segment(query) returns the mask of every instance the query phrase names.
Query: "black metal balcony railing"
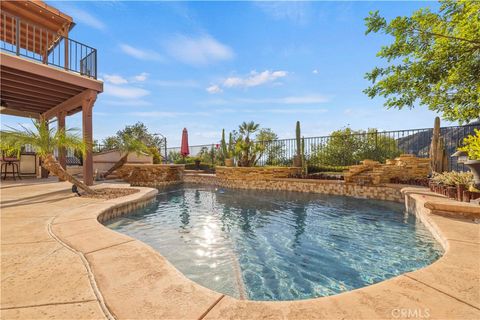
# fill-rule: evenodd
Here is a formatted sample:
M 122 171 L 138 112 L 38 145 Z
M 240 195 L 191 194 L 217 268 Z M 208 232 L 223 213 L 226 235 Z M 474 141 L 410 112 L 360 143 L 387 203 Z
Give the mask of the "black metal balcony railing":
M 96 49 L 58 34 L 29 22 L 25 21 L 6 12 L 1 12 L 0 28 L 0 49 L 14 54 L 34 60 L 91 78 L 97 79 L 97 51 Z

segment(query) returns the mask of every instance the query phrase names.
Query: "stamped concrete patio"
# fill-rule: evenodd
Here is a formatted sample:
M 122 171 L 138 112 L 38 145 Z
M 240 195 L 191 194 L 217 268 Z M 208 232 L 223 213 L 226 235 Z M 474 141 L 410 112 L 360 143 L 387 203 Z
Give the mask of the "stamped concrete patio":
M 95 319 L 106 318 L 129 319 L 364 319 L 404 318 L 457 319 L 480 319 L 480 225 L 466 220 L 460 220 L 432 214 L 423 204 L 433 201 L 428 194 L 417 194 L 412 190 L 408 203 L 445 247 L 445 255 L 430 266 L 368 287 L 329 297 L 289 302 L 258 302 L 238 300 L 202 287 L 186 278 L 158 253 L 141 242 L 103 227 L 96 219 L 104 213 L 121 214 L 121 210 L 134 208 L 133 203 L 148 200 L 155 196 L 156 190 L 141 187 L 139 193 L 112 200 L 104 200 L 80 198 L 73 195 L 68 184 L 49 181 L 25 181 L 14 183 L 2 183 L 1 191 L 1 319 Z

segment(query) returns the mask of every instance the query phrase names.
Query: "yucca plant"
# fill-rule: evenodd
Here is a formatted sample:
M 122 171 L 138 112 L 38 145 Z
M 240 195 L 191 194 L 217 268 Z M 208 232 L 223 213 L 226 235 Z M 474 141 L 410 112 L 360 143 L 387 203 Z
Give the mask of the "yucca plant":
M 131 153 L 135 153 L 139 156 L 141 153 L 150 154 L 149 148 L 141 140 L 130 135 L 123 135 L 115 144 L 114 146 L 122 155 L 119 161 L 118 161 L 108 170 L 103 175 L 104 178 L 108 176 L 123 166 L 127 161 L 128 157 Z
M 1 146 L 2 150 L 15 150 L 19 156 L 22 147 L 26 145 L 31 145 L 35 150 L 41 161 L 41 166 L 61 179 L 71 183 L 87 193 L 92 194 L 96 192 L 78 179 L 66 172 L 66 171 L 55 158 L 53 150 L 63 148 L 84 151 L 85 145 L 80 137 L 77 133 L 78 129 L 57 129 L 49 127 L 49 123 L 45 120 L 38 121 L 32 120 L 34 130 L 21 125 L 21 129 L 16 129 L 8 126 L 9 130 L 1 130 L 0 133 Z

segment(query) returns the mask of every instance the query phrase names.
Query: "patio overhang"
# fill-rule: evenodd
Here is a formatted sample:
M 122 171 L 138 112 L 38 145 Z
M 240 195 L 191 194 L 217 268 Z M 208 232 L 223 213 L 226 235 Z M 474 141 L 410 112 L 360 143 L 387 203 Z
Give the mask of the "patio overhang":
M 68 115 L 81 111 L 81 105 L 82 99 L 90 97 L 95 93 L 99 93 L 103 91 L 103 83 L 97 80 L 73 74 L 63 70 L 33 61 L 27 60 L 2 52 L 0 55 L 1 60 L 0 71 L 0 76 L 2 80 L 1 87 L 1 106 L 0 113 L 20 116 L 38 118 L 41 116 L 47 119 L 55 117 L 58 112 L 63 111 Z
M 82 111 L 82 121 L 83 137 L 88 149 L 84 155 L 84 181 L 89 185 L 93 184 L 93 170 L 92 147 L 93 140 L 92 119 L 92 109 L 98 93 L 103 92 L 103 82 L 87 77 L 34 61 L 21 58 L 1 51 L 0 56 L 0 76 L 2 80 L 0 86 L 0 93 L 1 101 L 0 114 L 48 120 L 57 117 L 59 127 L 65 127 L 65 117 Z M 66 166 L 65 158 L 62 150 L 59 160 L 62 166 Z

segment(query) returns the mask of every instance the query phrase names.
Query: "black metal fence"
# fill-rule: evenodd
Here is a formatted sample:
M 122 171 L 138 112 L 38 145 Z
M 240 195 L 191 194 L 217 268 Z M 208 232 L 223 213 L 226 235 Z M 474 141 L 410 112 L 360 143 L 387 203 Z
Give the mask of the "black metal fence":
M 387 159 L 392 159 L 401 154 L 412 154 L 418 157 L 427 158 L 433 133 L 432 127 L 422 129 L 415 129 L 379 132 L 375 130 L 370 130 L 362 133 L 342 134 L 335 134 L 330 136 L 312 137 L 305 137 L 300 140 L 303 147 L 303 153 L 310 171 L 337 170 L 342 170 L 342 167 L 356 164 L 365 159 L 370 159 L 383 162 Z M 293 164 L 293 159 L 297 152 L 297 144 L 296 139 L 279 139 L 281 140 L 257 142 L 263 147 L 256 164 L 260 166 L 270 165 L 277 166 L 288 166 Z M 480 124 L 472 124 L 471 125 L 444 127 L 440 128 L 440 134 L 444 141 L 447 155 L 453 154 L 462 143 L 464 138 L 474 133 L 474 129 L 480 129 Z M 212 144 L 190 146 L 190 157 L 200 157 L 204 162 L 218 164 L 220 149 L 219 142 Z M 457 158 L 449 158 L 449 170 L 464 171 L 468 170 L 463 164 L 457 163 Z M 169 161 L 179 160 L 180 147 L 167 148 Z
M 0 49 L 14 54 L 23 57 L 31 59 L 75 73 L 92 78 L 97 78 L 97 51 L 96 49 L 48 30 L 3 11 L 0 15 Z

